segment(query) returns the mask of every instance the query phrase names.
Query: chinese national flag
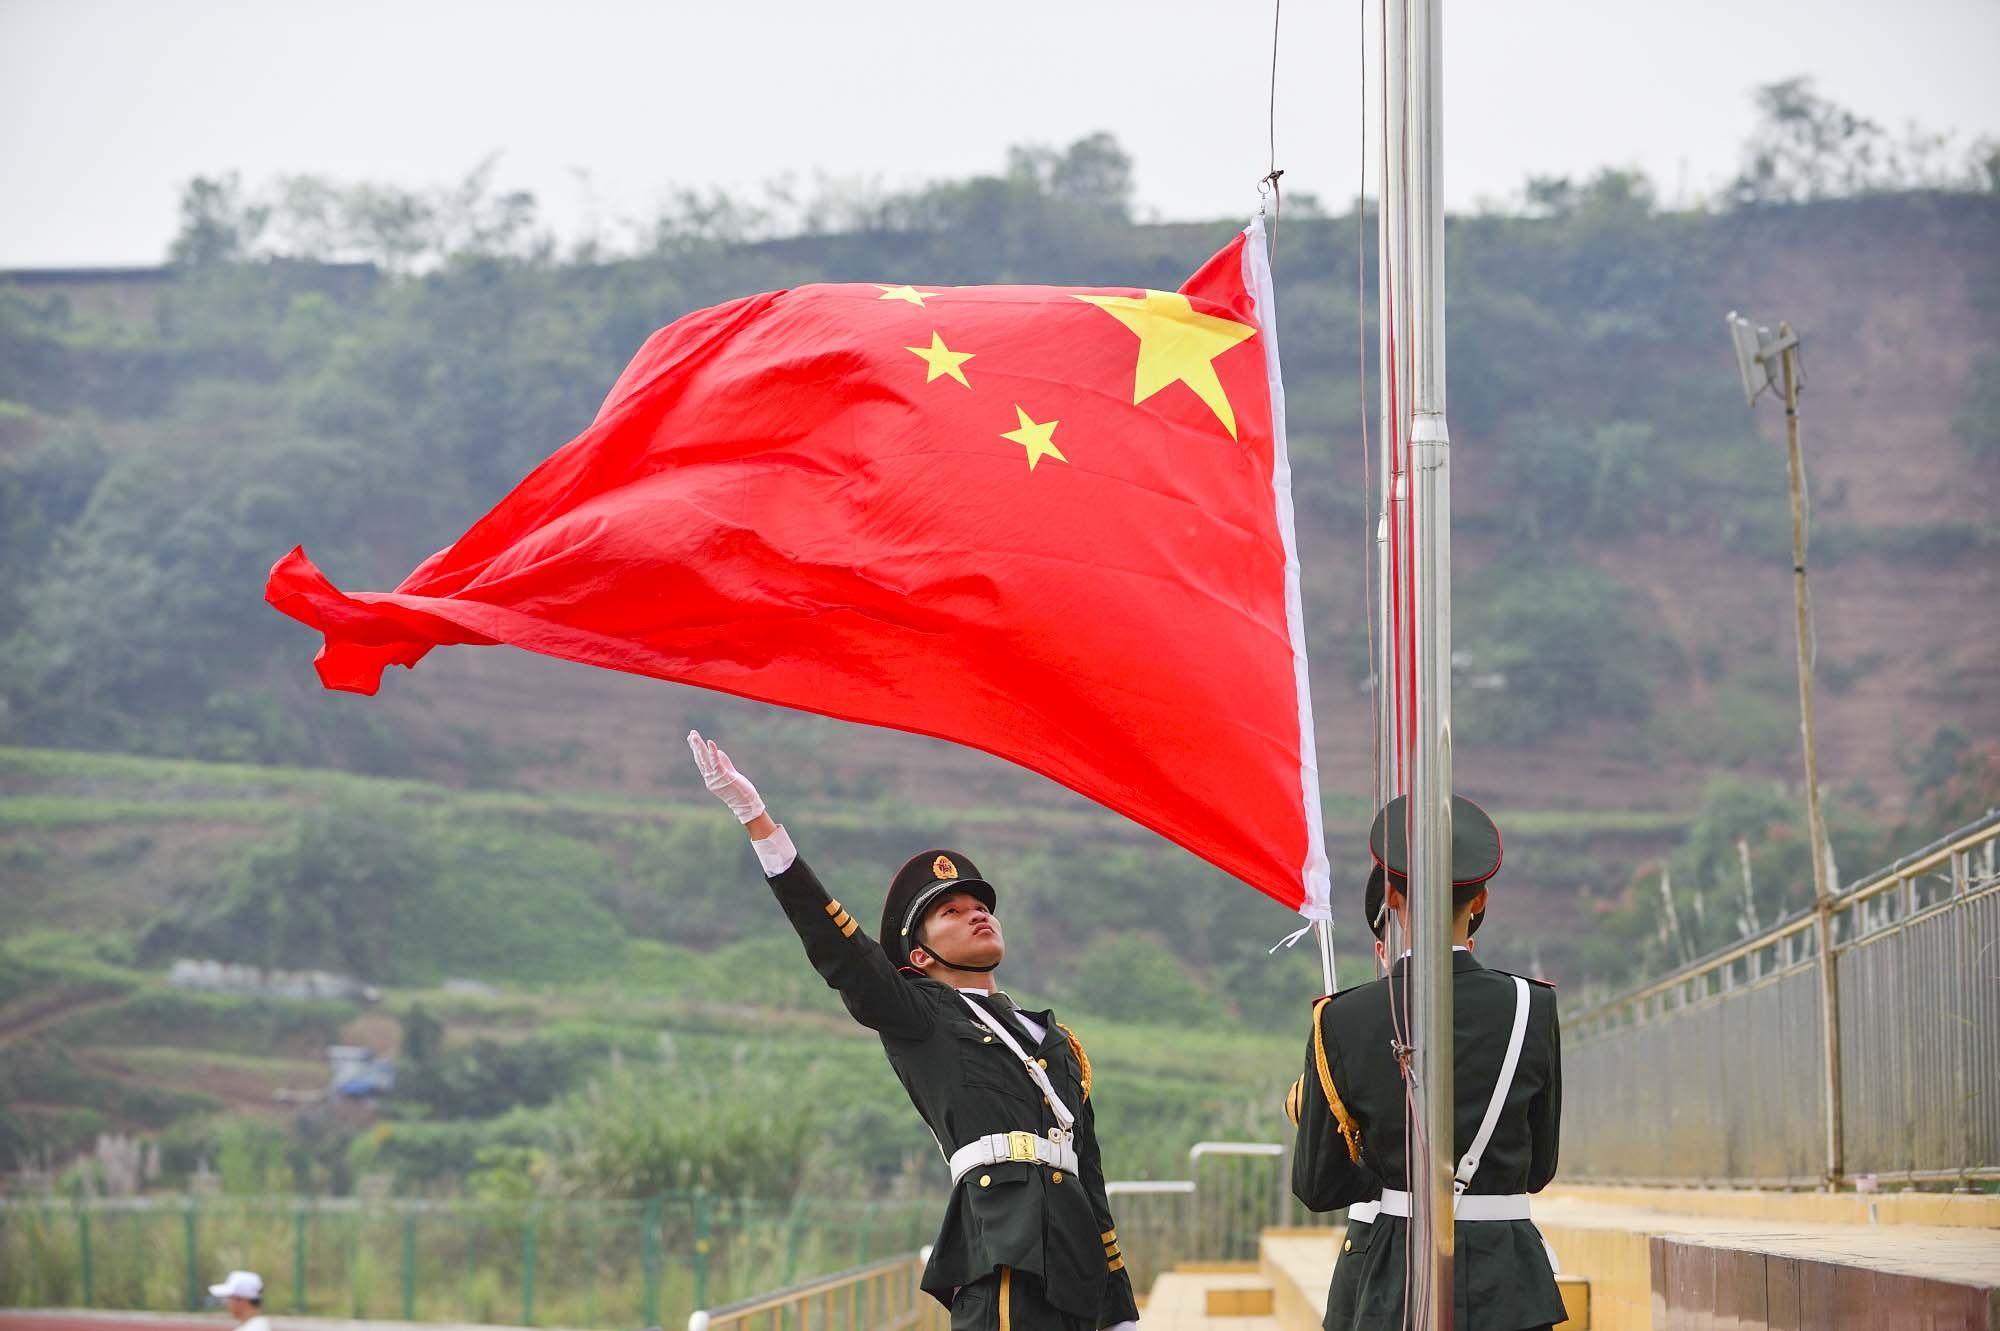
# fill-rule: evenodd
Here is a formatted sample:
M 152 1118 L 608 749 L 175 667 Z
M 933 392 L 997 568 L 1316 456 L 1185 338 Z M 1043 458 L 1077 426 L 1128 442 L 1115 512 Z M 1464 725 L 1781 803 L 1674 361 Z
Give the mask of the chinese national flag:
M 1269 273 L 1255 222 L 1173 293 L 1125 288 L 818 285 L 749 297 L 689 315 L 652 335 L 617 381 L 596 418 L 460 538 L 387 593 L 342 593 L 296 548 L 273 566 L 266 599 L 326 637 L 316 665 L 326 687 L 373 694 L 385 665 L 413 666 L 437 644 L 500 644 L 972 745 L 1045 775 L 1151 828 L 1287 905 L 1323 918 L 1327 889 Z

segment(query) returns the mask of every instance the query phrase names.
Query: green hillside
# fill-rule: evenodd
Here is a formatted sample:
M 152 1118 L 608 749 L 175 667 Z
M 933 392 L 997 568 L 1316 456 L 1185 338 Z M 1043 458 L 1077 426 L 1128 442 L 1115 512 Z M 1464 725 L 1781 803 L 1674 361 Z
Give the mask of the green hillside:
M 15 749 L 0 754 L 0 849 L 9 873 L 9 909 L 0 959 L 0 1097 L 11 1151 L 73 1150 L 104 1130 L 166 1131 L 170 1169 L 221 1149 L 217 1114 L 279 1127 L 278 1089 L 317 1090 L 326 1080 L 320 1047 L 347 1040 L 395 1053 L 419 1011 L 441 1024 L 428 1065 L 409 1061 L 390 1121 L 292 1160 L 303 1185 L 333 1186 L 364 1170 L 391 1170 L 404 1188 L 442 1187 L 478 1170 L 494 1148 L 557 1152 L 554 1121 L 530 1114 L 611 1076 L 613 1050 L 628 1077 L 670 1068 L 681 1093 L 712 1087 L 814 1118 L 814 1169 L 864 1171 L 880 1182 L 936 1165 L 914 1151 L 880 1050 L 804 963 L 734 824 L 711 807 L 652 806 L 588 797 L 531 798 L 321 772 Z M 1277 1131 L 1278 1097 L 1300 1053 L 1292 1031 L 1314 986 L 1305 956 L 1288 956 L 1248 979 L 1239 957 L 1198 976 L 1161 942 L 1162 922 L 1140 935 L 1103 917 L 1140 914 L 1138 903 L 1038 896 L 1027 876 L 1005 904 L 1025 959 L 1019 990 L 1059 1000 L 1092 1049 L 1106 1118 L 1126 1125 L 1117 1171 L 1165 1174 L 1199 1137 Z M 214 957 L 288 969 L 326 966 L 381 983 L 378 1002 L 290 1002 L 170 989 L 160 973 L 177 956 Z M 802 844 L 828 850 L 832 878 L 865 897 L 873 881 L 856 868 L 922 836 L 918 825 L 858 806 L 817 809 L 789 821 Z M 1162 848 L 1127 845 L 1131 873 L 1161 880 L 1146 910 L 1212 914 L 1249 905 L 1240 886 L 1177 877 Z M 1058 978 L 1091 954 L 1117 965 L 1117 985 Z M 1050 834 L 1135 840 L 1107 816 Z M 961 813 L 951 831 L 969 835 L 1004 812 Z M 1266 903 L 1263 942 L 1281 933 L 1287 913 Z M 479 980 L 492 997 L 439 989 L 446 979 Z
M 1099 1066 L 1113 1173 L 1167 1173 L 1200 1136 L 1270 1136 L 1317 983 L 1310 949 L 1266 952 L 1296 918 L 1152 835 L 985 754 L 506 650 L 450 649 L 393 676 L 376 699 L 325 693 L 312 675 L 313 636 L 262 600 L 271 560 L 300 542 L 341 586 L 387 587 L 453 537 L 588 420 L 624 361 L 654 328 L 724 297 L 812 281 L 1047 282 L 1177 287 L 1239 225 L 1138 222 L 1129 160 L 1105 137 L 1014 154 L 1003 172 L 839 204 L 810 225 L 775 222 L 741 200 L 687 198 L 618 250 L 564 251 L 539 227 L 532 204 L 477 180 L 453 196 L 462 217 L 391 189 L 313 182 L 260 194 L 228 179 L 193 182 L 164 268 L 104 281 L 43 273 L 0 281 L 0 1163 L 63 1158 L 102 1130 L 156 1135 L 170 1179 L 219 1160 L 234 1186 L 346 1190 L 367 1174 L 410 1188 L 617 1194 L 740 1167 L 663 1136 L 666 1118 L 734 1142 L 722 1107 L 761 1106 L 748 1173 L 729 1185 L 842 1187 L 843 1171 L 914 1189 L 937 1166 L 870 1043 L 801 962 L 739 831 L 698 788 L 680 738 L 691 725 L 724 741 L 848 901 L 875 901 L 896 864 L 930 844 L 962 845 L 1002 887 L 1010 985 L 1060 1005 Z M 1767 923 L 1810 893 L 1798 761 L 1786 481 L 1771 412 L 1745 408 L 1721 315 L 1787 318 L 1804 333 L 1821 755 L 1835 851 L 1851 878 L 2000 800 L 2000 673 L 1991 629 L 2000 499 L 2000 194 L 1881 184 L 1853 197 L 1750 190 L 1703 207 L 1664 209 L 1642 176 L 1532 182 L 1521 200 L 1450 222 L 1457 786 L 1493 811 L 1507 833 L 1483 955 L 1597 994 L 1737 936 L 1741 902 Z M 1363 428 L 1375 402 L 1372 216 L 1287 204 L 1275 258 L 1324 809 L 1335 869 L 1341 962 L 1367 973 L 1357 898 L 1370 786 Z M 375 1002 L 200 996 L 165 983 L 179 957 L 328 971 L 376 986 Z M 397 1051 L 403 1080 L 383 1116 L 300 1110 L 277 1092 L 323 1086 L 330 1042 Z

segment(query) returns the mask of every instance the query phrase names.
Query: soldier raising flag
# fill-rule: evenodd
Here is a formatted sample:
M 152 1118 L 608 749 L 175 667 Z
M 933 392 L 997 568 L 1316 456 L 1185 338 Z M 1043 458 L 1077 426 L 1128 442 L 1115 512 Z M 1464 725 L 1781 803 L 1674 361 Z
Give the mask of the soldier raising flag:
M 1095 1331 L 1136 1326 L 1138 1313 L 1106 1193 L 1095 1127 L 1090 1064 L 1081 1042 L 1048 1011 L 1024 1012 L 994 982 L 1005 951 L 994 886 L 958 851 L 933 847 L 915 854 L 894 874 L 883 905 L 879 944 L 821 884 L 749 781 L 718 746 L 692 731 L 687 738 L 705 784 L 743 823 L 773 891 L 813 964 L 858 1022 L 879 1034 L 886 1056 L 950 1167 L 953 1189 L 921 1286 L 950 1309 L 953 1331 Z

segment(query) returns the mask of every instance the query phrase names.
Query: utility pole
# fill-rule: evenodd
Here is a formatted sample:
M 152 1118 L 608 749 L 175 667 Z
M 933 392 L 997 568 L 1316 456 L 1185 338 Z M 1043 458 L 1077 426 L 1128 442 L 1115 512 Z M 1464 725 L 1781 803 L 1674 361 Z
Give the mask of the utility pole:
M 1837 973 L 1832 948 L 1833 890 L 1830 857 L 1821 810 L 1814 711 L 1812 620 L 1807 577 L 1807 520 L 1798 402 L 1804 384 L 1799 339 L 1787 322 L 1780 322 L 1776 336 L 1731 311 L 1727 318 L 1747 399 L 1752 406 L 1765 388 L 1777 388 L 1785 405 L 1793 547 L 1793 569 L 1800 715 L 1815 906 L 1815 929 L 1823 1007 L 1826 1187 L 1836 1191 L 1845 1171 Z

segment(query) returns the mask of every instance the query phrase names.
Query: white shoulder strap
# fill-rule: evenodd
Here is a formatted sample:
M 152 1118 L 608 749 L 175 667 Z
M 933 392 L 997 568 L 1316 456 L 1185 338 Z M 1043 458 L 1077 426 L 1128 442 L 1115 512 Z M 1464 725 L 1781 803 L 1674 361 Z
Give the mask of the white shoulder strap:
M 959 995 L 978 1020 L 988 1028 L 1022 1063 L 1027 1073 L 1047 1099 L 1062 1129 L 1066 1132 L 1072 1127 L 1075 1117 L 1056 1092 L 1045 1071 L 1034 1057 L 1028 1054 L 1003 1024 L 966 994 L 961 991 Z
M 1462 1194 L 1474 1176 L 1492 1136 L 1516 1075 L 1520 1055 L 1523 1047 L 1529 1011 L 1529 986 L 1525 978 L 1512 977 L 1516 992 L 1514 1018 L 1508 1046 L 1495 1089 L 1475 1138 L 1468 1150 L 1459 1162 L 1454 1175 L 1454 1195 Z

